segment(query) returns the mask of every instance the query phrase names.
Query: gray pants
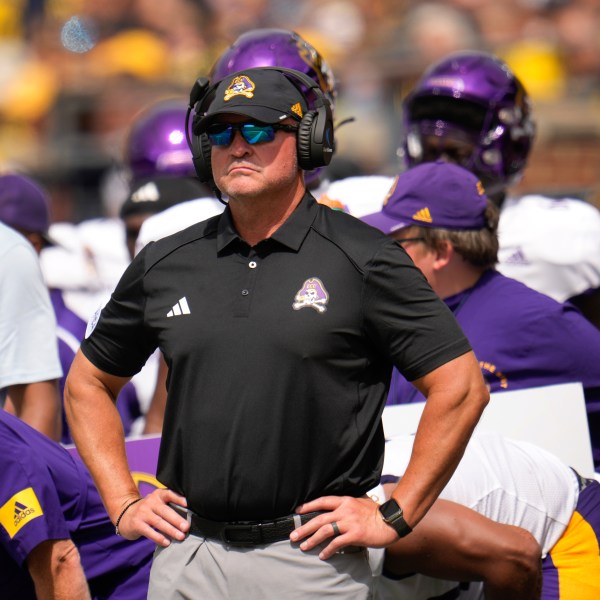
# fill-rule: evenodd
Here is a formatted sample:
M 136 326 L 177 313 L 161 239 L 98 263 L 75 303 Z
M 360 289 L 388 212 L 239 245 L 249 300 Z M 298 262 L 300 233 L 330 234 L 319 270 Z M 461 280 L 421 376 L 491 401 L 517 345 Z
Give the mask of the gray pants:
M 333 598 L 341 598 L 355 600 L 366 600 L 371 598 L 371 581 L 372 577 L 367 551 L 363 549 L 336 555 L 325 562 L 318 558 L 320 547 L 306 553 L 287 540 L 267 545 L 240 548 L 226 545 L 220 542 L 190 535 L 182 542 L 173 541 L 167 549 L 160 547 L 156 550 L 151 572 L 148 600 L 227 600 L 247 600 Z

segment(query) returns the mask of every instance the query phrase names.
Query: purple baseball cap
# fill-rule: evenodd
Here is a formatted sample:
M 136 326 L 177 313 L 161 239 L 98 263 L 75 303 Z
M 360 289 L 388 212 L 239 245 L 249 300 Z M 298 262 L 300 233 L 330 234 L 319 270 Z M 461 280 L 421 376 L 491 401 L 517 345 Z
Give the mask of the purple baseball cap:
M 388 234 L 406 227 L 415 226 L 456 230 L 472 230 L 481 229 L 486 226 L 485 212 L 487 207 L 487 199 L 482 185 L 478 178 L 469 171 L 456 165 L 441 160 L 435 162 L 423 163 L 401 173 L 397 176 L 384 201 L 381 211 L 360 217 L 362 220 Z
M 14 229 L 41 234 L 49 245 L 53 243 L 48 234 L 50 222 L 48 197 L 45 191 L 31 179 L 23 175 L 10 174 L 0 176 L 0 221 Z

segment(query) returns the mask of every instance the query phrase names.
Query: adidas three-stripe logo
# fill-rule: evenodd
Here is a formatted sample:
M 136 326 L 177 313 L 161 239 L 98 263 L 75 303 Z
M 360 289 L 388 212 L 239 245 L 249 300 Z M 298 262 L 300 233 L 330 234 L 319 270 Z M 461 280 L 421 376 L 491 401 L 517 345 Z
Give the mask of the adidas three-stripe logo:
M 431 215 L 428 207 L 426 207 L 416 212 L 412 217 L 413 220 L 425 222 L 430 223 L 432 223 L 432 217 Z
M 35 513 L 35 509 L 29 507 L 21 502 L 15 501 L 14 510 L 14 525 L 17 527 L 21 520 L 30 515 Z
M 188 303 L 186 297 L 182 297 L 172 308 L 167 314 L 167 317 L 171 317 L 183 315 L 191 314 Z

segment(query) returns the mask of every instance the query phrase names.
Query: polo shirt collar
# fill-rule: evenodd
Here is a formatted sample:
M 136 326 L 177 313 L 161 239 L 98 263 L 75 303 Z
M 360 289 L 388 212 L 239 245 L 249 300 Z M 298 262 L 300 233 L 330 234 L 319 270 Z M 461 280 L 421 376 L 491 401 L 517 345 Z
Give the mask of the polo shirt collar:
M 316 216 L 318 208 L 317 202 L 309 192 L 306 192 L 299 204 L 291 215 L 271 237 L 271 239 L 295 251 L 298 251 L 312 224 Z M 217 235 L 217 253 L 223 251 L 227 246 L 241 239 L 235 229 L 229 207 L 226 207 L 219 220 Z

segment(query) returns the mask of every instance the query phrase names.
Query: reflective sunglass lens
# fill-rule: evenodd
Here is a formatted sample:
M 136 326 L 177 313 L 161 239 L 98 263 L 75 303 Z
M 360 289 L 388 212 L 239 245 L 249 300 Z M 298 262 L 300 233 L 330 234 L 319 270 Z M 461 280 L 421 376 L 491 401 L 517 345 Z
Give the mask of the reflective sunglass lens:
M 221 146 L 229 145 L 231 143 L 232 135 L 232 131 L 227 131 L 220 133 L 216 134 L 208 133 L 209 140 L 212 145 Z
M 233 128 L 224 124 L 216 124 L 208 127 L 207 133 L 209 140 L 212 145 L 221 146 L 230 144 L 233 134 Z
M 241 132 L 246 142 L 252 145 L 255 144 L 273 141 L 275 132 L 274 128 L 270 125 L 259 125 L 251 123 L 242 125 Z
M 232 141 L 235 130 L 239 130 L 243 138 L 247 143 L 252 145 L 260 143 L 269 142 L 273 141 L 275 136 L 275 127 L 272 125 L 261 125 L 253 123 L 246 123 L 242 124 L 231 125 L 223 124 L 214 124 L 208 128 L 207 133 L 211 144 L 217 146 L 228 146 Z

